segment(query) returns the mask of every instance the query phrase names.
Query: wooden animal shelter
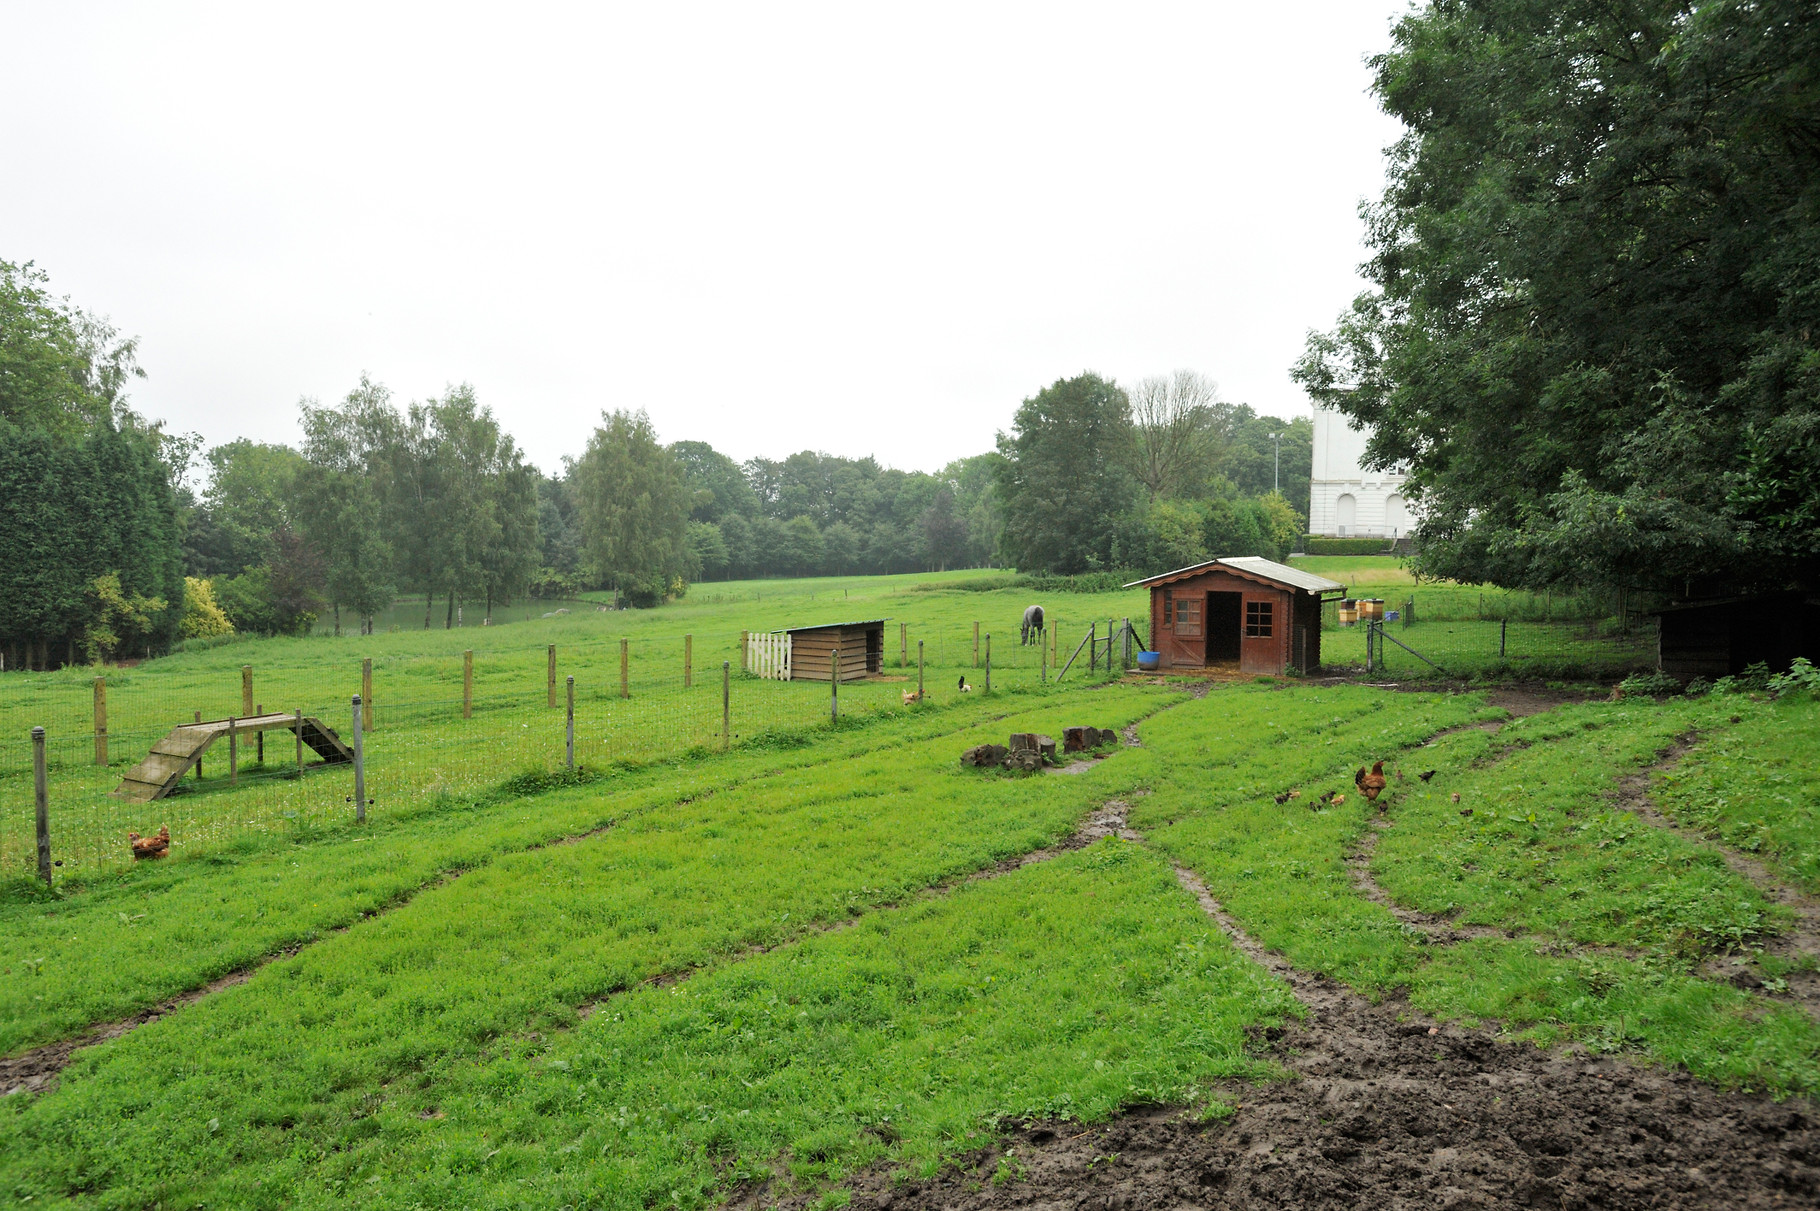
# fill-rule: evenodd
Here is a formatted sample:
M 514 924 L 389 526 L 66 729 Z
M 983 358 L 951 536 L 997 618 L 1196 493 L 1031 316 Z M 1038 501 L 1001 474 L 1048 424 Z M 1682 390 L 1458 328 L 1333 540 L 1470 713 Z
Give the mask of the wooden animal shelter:
M 748 633 L 746 669 L 762 677 L 782 680 L 831 681 L 833 652 L 840 652 L 840 681 L 853 681 L 881 673 L 883 664 L 885 619 L 790 628 L 774 632 Z
M 1658 668 L 1684 681 L 1698 676 L 1713 679 L 1742 673 L 1750 664 L 1762 663 L 1772 672 L 1786 672 L 1796 656 L 1820 661 L 1820 600 L 1795 591 L 1682 603 L 1659 610 Z
M 1275 675 L 1292 668 L 1305 673 L 1319 666 L 1321 605 L 1326 595 L 1345 593 L 1343 584 L 1260 557 L 1231 557 L 1213 560 L 1134 582 L 1124 587 L 1148 587 L 1151 594 L 1151 634 L 1163 668 L 1227 669 L 1248 674 Z

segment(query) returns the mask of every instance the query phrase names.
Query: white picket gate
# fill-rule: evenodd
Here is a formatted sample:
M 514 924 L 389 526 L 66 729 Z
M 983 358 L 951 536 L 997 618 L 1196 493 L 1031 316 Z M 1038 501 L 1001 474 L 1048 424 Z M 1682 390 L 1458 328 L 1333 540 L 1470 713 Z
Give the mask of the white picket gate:
M 759 677 L 786 681 L 791 679 L 791 636 L 786 630 L 766 633 L 757 632 L 749 633 L 747 640 L 747 671 Z

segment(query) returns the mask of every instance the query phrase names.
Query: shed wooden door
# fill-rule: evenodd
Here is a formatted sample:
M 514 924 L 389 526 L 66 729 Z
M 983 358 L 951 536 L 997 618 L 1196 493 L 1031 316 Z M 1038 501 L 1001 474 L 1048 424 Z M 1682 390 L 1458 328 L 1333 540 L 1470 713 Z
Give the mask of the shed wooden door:
M 1284 667 L 1285 636 L 1292 626 L 1288 602 L 1281 595 L 1272 593 L 1247 593 L 1244 600 L 1240 647 L 1240 668 L 1242 672 L 1254 674 L 1280 674 Z
M 1167 600 L 1165 606 L 1165 616 L 1169 621 L 1169 629 L 1164 632 L 1166 639 L 1165 656 L 1169 665 L 1179 667 L 1201 667 L 1205 664 L 1204 594 L 1199 592 L 1184 592 Z

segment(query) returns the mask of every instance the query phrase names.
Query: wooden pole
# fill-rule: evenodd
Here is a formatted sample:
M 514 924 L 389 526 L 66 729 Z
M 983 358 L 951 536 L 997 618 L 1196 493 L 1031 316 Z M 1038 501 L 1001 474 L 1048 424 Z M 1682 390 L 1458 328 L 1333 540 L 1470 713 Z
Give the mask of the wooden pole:
M 40 726 L 32 729 L 36 838 L 38 874 L 48 888 L 52 883 L 52 870 L 48 810 L 48 784 L 45 739 L 45 729 Z
M 108 763 L 107 709 L 105 676 L 97 676 L 94 680 L 94 760 L 96 765 L 105 767 Z
M 463 719 L 470 719 L 472 715 L 473 667 L 473 650 L 464 650 L 463 685 Z
M 230 782 L 230 786 L 237 786 L 238 758 L 238 734 L 236 718 L 230 717 L 228 723 Z
M 980 667 L 980 623 L 976 620 L 973 624 L 973 665 L 976 669 Z
M 723 661 L 723 691 L 722 736 L 723 752 L 730 747 L 730 661 Z
M 254 713 L 253 688 L 253 666 L 249 664 L 241 666 L 242 680 L 242 704 L 241 717 L 249 716 Z
M 376 722 L 376 709 L 374 705 L 372 686 L 372 660 L 368 658 L 363 660 L 362 671 L 362 686 L 361 697 L 363 709 L 360 717 L 364 730 L 372 730 Z
M 620 697 L 629 699 L 629 640 L 623 638 L 620 642 Z
M 831 652 L 831 675 L 830 680 L 831 688 L 830 711 L 831 722 L 838 722 L 838 693 L 840 677 L 840 652 L 838 647 Z
M 556 645 L 552 644 L 548 646 L 547 661 L 547 705 L 551 708 L 556 707 L 556 690 L 557 666 Z
M 684 638 L 684 667 L 683 671 L 685 688 L 692 688 L 692 634 L 686 634 Z
M 352 699 L 354 751 L 354 775 L 355 817 L 357 823 L 364 823 L 366 803 L 363 740 L 364 724 L 361 697 L 357 695 Z
M 575 767 L 574 751 L 575 747 L 574 676 L 569 674 L 566 679 L 567 704 L 566 719 L 566 767 L 572 772 Z

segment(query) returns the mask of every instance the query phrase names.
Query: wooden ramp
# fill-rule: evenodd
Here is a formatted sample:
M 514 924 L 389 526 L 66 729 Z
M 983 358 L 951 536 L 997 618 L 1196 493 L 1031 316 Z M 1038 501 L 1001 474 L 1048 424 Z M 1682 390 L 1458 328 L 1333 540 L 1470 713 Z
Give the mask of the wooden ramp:
M 164 797 L 174 790 L 182 776 L 194 767 L 214 741 L 227 736 L 231 729 L 238 735 L 251 735 L 277 729 L 298 732 L 298 717 L 293 714 L 269 714 L 229 720 L 223 719 L 178 726 L 152 748 L 146 759 L 127 771 L 113 795 L 129 801 L 148 802 Z M 352 762 L 353 754 L 334 731 L 314 717 L 304 716 L 301 722 L 303 743 L 328 763 Z

